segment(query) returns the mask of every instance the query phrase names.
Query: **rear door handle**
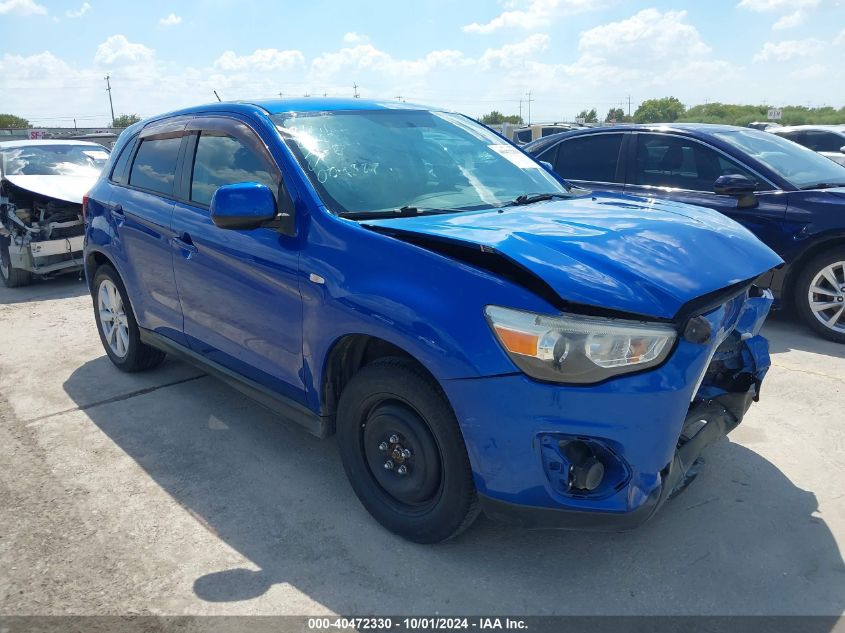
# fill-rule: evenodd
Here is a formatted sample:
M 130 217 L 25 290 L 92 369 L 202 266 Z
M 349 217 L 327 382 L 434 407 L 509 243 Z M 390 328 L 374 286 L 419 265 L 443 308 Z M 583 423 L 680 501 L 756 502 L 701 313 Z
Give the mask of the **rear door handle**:
M 190 255 L 196 254 L 198 251 L 197 247 L 194 245 L 190 237 L 187 233 L 184 233 L 180 236 L 176 236 L 171 239 L 175 246 L 186 252 Z
M 125 218 L 125 213 L 121 205 L 119 204 L 115 204 L 112 208 L 111 210 L 114 215 L 120 218 Z

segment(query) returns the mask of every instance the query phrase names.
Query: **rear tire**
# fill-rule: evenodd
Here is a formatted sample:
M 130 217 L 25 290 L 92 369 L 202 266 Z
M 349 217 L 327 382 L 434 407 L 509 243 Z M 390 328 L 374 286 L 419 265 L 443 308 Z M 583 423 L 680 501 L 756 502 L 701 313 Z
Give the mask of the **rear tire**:
M 32 275 L 30 271 L 12 267 L 9 249 L 11 241 L 9 237 L 0 237 L 0 276 L 5 286 L 11 288 L 25 286 L 31 284 L 32 280 Z
M 92 295 L 97 329 L 105 351 L 114 365 L 125 372 L 137 372 L 151 369 L 161 364 L 165 357 L 165 353 L 141 342 L 139 329 L 125 288 L 119 276 L 112 266 L 104 264 L 96 268 L 92 288 Z
M 845 343 L 845 248 L 837 247 L 817 255 L 803 266 L 796 279 L 793 298 L 796 311 L 801 320 L 818 334 L 829 340 L 840 343 Z
M 382 358 L 364 367 L 355 374 L 343 391 L 338 406 L 337 424 L 339 449 L 346 474 L 358 498 L 373 517 L 387 529 L 409 540 L 420 543 L 435 543 L 455 537 L 470 526 L 478 515 L 479 507 L 465 444 L 453 412 L 439 386 L 414 363 L 403 358 Z

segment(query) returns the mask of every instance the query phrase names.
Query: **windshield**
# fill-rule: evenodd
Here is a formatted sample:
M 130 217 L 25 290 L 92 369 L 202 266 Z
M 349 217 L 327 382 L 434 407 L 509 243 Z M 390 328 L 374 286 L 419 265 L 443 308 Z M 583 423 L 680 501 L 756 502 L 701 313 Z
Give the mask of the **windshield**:
M 815 151 L 771 133 L 751 130 L 738 130 L 726 132 L 715 132 L 715 136 L 748 154 L 774 171 L 798 189 L 824 184 L 845 184 L 845 168 Z
M 93 145 L 72 145 L 51 144 L 47 145 L 32 145 L 10 148 L 2 150 L 3 175 L 27 175 L 91 176 L 97 177 L 110 156 L 106 148 Z
M 565 187 L 536 162 L 483 126 L 457 114 L 414 110 L 378 110 L 279 114 L 272 118 L 324 202 L 334 213 L 354 213 L 391 212 L 401 208 L 465 210 L 501 206 L 524 194 L 550 193 L 565 194 Z

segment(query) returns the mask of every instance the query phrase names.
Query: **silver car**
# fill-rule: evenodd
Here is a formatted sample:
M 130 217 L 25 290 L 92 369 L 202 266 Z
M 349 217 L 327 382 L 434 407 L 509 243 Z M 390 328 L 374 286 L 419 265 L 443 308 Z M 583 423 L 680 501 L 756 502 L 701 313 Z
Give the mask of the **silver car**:
M 768 131 L 798 143 L 815 151 L 840 164 L 845 165 L 845 125 L 801 125 L 799 126 L 788 126 L 770 129 Z

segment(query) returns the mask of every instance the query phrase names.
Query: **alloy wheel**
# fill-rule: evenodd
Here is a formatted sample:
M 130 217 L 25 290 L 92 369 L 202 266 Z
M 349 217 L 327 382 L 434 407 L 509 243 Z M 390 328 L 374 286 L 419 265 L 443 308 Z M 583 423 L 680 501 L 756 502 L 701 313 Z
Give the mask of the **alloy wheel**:
M 98 309 L 101 328 L 107 343 L 112 352 L 120 358 L 124 358 L 128 352 L 129 346 L 129 337 L 128 322 L 120 292 L 114 283 L 108 279 L 104 279 L 100 285 L 98 293 Z
M 817 320 L 825 327 L 836 332 L 845 333 L 845 261 L 837 261 L 826 266 L 816 274 L 811 283 L 807 295 L 810 309 Z

